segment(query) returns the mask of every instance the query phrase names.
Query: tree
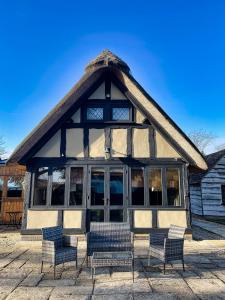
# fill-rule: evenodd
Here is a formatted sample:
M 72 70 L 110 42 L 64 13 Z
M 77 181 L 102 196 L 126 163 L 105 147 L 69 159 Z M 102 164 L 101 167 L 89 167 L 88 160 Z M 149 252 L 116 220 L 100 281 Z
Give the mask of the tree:
M 223 150 L 225 149 L 225 143 L 222 144 L 218 145 L 214 148 L 218 151 Z
M 1 156 L 5 154 L 6 153 L 5 146 L 5 142 L 2 136 L 0 136 L 0 159 L 1 157 Z
M 195 130 L 189 133 L 189 137 L 196 146 L 200 151 L 203 155 L 205 155 L 205 151 L 208 146 L 212 144 L 212 143 L 216 137 L 216 135 L 210 132 L 206 132 L 208 131 L 201 129 L 199 130 Z

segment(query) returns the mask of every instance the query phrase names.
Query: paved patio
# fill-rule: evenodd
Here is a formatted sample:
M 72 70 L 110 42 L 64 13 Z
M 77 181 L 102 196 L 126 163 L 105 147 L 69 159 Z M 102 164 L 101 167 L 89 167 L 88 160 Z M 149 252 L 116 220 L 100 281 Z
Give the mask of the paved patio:
M 90 272 L 90 268 L 86 267 L 85 258 L 85 241 L 79 241 L 79 265 L 77 271 L 75 268 L 75 263 L 68 263 L 63 266 L 57 266 L 57 279 L 53 280 L 52 266 L 44 265 L 44 273 L 40 274 L 40 262 L 41 246 L 40 242 L 20 242 L 20 238 L 19 233 L 10 229 L 0 228 L 0 299 L 15 299 L 19 300 L 44 299 L 56 300 L 67 299 L 138 299 L 225 299 L 225 253 L 221 250 L 225 249 L 225 240 L 216 240 L 208 233 L 195 228 L 198 238 L 209 236 L 209 240 L 195 241 L 185 241 L 185 253 L 186 272 L 183 273 L 180 264 L 175 264 L 173 269 L 171 265 L 167 266 L 167 271 L 165 276 L 162 271 L 162 266 L 160 262 L 152 259 L 153 266 L 148 268 L 146 258 L 147 240 L 135 239 L 135 283 L 132 282 L 132 273 L 125 269 L 123 270 L 115 268 L 111 276 L 108 269 L 97 269 L 96 282 L 92 284 Z

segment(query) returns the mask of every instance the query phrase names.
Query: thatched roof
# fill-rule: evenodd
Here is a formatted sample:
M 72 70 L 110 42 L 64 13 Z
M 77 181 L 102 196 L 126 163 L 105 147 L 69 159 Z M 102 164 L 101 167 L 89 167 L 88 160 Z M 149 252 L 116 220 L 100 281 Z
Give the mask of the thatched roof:
M 157 129 L 161 129 L 174 145 L 180 147 L 181 153 L 191 165 L 201 169 L 207 169 L 206 163 L 201 153 L 184 133 L 140 85 L 130 73 L 130 69 L 127 64 L 118 57 L 108 50 L 105 50 L 87 65 L 85 74 L 63 99 L 59 103 L 37 126 L 24 140 L 15 150 L 9 159 L 9 162 L 18 162 L 22 164 L 26 164 L 28 158 L 30 158 L 36 153 L 38 148 L 42 147 L 47 137 L 54 134 L 67 119 L 72 109 L 77 109 L 87 97 L 96 82 L 100 81 L 106 72 L 110 72 L 116 79 L 127 98 L 131 101 L 135 101 L 138 106 Z
M 88 72 L 92 71 L 97 68 L 99 67 L 106 66 L 113 66 L 117 68 L 122 70 L 124 72 L 129 73 L 130 71 L 130 69 L 128 65 L 120 58 L 114 54 L 110 51 L 106 49 L 107 50 L 104 50 L 93 60 L 86 66 L 85 71 Z
M 190 183 L 192 184 L 196 184 L 200 183 L 200 182 L 205 175 L 213 168 L 221 158 L 225 156 L 225 149 L 218 151 L 205 156 L 205 160 L 206 160 L 208 166 L 208 170 L 198 173 L 194 174 L 190 174 Z

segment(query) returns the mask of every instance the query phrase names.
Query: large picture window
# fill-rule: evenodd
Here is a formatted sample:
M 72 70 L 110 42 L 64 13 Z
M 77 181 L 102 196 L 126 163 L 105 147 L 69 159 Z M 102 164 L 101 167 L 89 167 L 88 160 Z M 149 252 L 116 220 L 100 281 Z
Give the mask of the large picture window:
M 144 205 L 144 181 L 143 170 L 141 169 L 131 169 L 131 189 L 132 205 Z
M 8 181 L 7 184 L 7 197 L 13 197 L 18 198 L 22 196 L 22 187 L 23 177 L 19 176 L 11 176 Z
M 153 169 L 149 169 L 148 176 L 148 185 L 149 199 L 150 205 L 157 206 L 161 206 L 162 204 L 162 174 L 161 169 L 155 168 Z
M 53 169 L 52 176 L 52 187 L 51 204 L 54 205 L 64 205 L 65 191 L 65 168 L 60 168 L 58 169 Z
M 179 174 L 179 170 L 174 168 L 169 168 L 166 170 L 166 174 L 167 192 L 167 201 L 169 206 L 179 206 L 181 205 L 180 200 L 180 183 Z
M 69 205 L 82 205 L 83 193 L 83 168 L 81 167 L 72 167 L 70 173 L 70 194 Z
M 36 206 L 42 205 L 46 205 L 47 203 L 47 195 L 48 177 L 48 168 L 44 167 L 43 168 L 39 168 L 37 173 L 35 174 L 34 187 L 33 205 Z

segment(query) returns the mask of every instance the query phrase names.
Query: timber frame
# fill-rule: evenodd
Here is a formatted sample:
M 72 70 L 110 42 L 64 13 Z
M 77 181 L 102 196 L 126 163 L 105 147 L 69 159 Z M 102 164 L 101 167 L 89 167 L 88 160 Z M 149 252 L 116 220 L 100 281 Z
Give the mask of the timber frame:
M 65 228 L 65 232 L 84 232 L 88 231 L 90 219 L 90 210 L 98 209 L 91 204 L 91 168 L 100 168 L 104 170 L 104 198 L 110 190 L 110 169 L 121 168 L 123 176 L 123 205 L 111 207 L 104 203 L 101 208 L 104 212 L 104 220 L 107 221 L 111 210 L 123 210 L 123 218 L 130 221 L 134 232 L 148 232 L 159 229 L 158 220 L 162 211 L 167 212 L 185 213 L 185 224 L 190 228 L 191 218 L 189 211 L 189 195 L 188 178 L 189 166 L 201 169 L 207 169 L 205 161 L 201 154 L 188 138 L 148 94 L 144 90 L 131 75 L 128 66 L 111 52 L 106 51 L 86 68 L 86 73 L 81 79 L 64 98 L 44 119 L 17 148 L 10 158 L 8 162 L 17 162 L 22 165 L 26 165 L 27 171 L 25 189 L 25 196 L 22 234 L 40 234 L 40 228 L 28 228 L 28 212 L 58 212 L 57 224 L 63 225 L 65 221 L 64 211 L 81 213 L 81 228 Z M 53 168 L 65 168 L 65 184 L 64 205 L 51 205 Z M 83 168 L 82 197 L 82 204 L 75 206 L 69 205 L 71 168 Z M 36 174 L 39 168 L 48 167 L 47 192 L 46 205 L 33 205 Z M 73 129 L 81 129 L 83 133 L 82 137 L 83 157 L 67 157 L 67 131 Z M 142 170 L 144 197 L 144 205 L 134 205 L 131 201 L 132 197 L 131 186 L 131 172 L 134 169 Z M 149 176 L 151 169 L 160 169 L 160 179 L 162 198 L 162 205 L 150 205 L 149 192 Z M 169 206 L 167 200 L 168 188 L 166 178 L 168 169 L 175 169 L 178 175 L 179 185 L 179 198 L 180 204 L 176 206 Z M 90 133 L 92 129 L 104 132 L 104 149 L 110 149 L 108 159 L 102 154 L 95 157 L 90 156 L 90 146 L 91 142 Z M 113 130 L 125 130 L 127 139 L 123 141 L 126 148 L 126 156 L 115 157 L 112 152 L 113 146 Z M 59 153 L 58 157 L 53 156 L 41 157 L 35 156 L 58 131 L 60 138 Z M 147 141 L 145 145 L 148 156 L 134 157 L 134 130 L 142 130 L 147 133 Z M 162 157 L 158 156 L 157 133 L 164 138 L 166 145 L 174 150 L 175 155 Z M 140 225 L 136 227 L 135 212 L 151 212 L 151 226 Z M 103 107 L 103 118 L 99 120 L 87 120 L 87 107 Z M 129 108 L 129 119 L 112 121 L 112 108 Z M 91 98 L 91 96 L 104 82 L 104 98 Z M 113 99 L 111 89 L 113 84 L 124 97 Z M 73 122 L 73 115 L 79 111 L 80 115 L 80 122 Z M 137 119 L 137 111 L 144 117 L 141 122 Z M 146 105 L 145 101 L 154 108 L 155 112 Z M 165 230 L 164 226 L 160 230 Z

